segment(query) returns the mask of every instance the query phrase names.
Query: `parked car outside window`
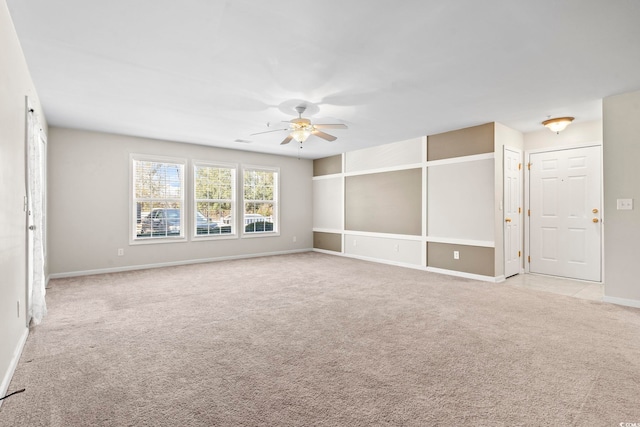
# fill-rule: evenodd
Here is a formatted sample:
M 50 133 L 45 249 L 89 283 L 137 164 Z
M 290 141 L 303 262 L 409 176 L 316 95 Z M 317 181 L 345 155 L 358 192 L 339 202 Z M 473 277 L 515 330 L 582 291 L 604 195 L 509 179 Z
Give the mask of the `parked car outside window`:
M 176 208 L 155 208 L 141 221 L 141 234 L 161 235 L 178 234 L 180 233 L 180 210 Z
M 155 208 L 145 217 L 141 221 L 141 235 L 162 236 L 180 234 L 180 210 L 176 208 Z M 196 212 L 196 235 L 220 234 L 222 232 L 231 232 L 231 226 L 222 231 L 216 222 L 212 222 L 199 212 Z
M 273 223 L 271 222 L 252 222 L 254 223 L 250 223 L 245 226 L 245 232 L 258 232 L 273 231 Z

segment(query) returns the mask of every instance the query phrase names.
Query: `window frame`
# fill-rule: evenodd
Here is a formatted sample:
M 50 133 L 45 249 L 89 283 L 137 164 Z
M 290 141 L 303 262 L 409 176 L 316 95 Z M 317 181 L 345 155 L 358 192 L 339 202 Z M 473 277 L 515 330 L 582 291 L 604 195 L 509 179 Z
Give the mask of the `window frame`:
M 130 153 L 129 181 L 129 245 L 157 244 L 187 242 L 188 230 L 188 221 L 185 221 L 185 216 L 189 214 L 186 204 L 187 195 L 185 191 L 186 187 L 187 160 L 182 158 Z M 136 176 L 136 162 L 151 162 L 181 165 L 182 175 L 180 182 L 180 198 L 168 198 L 164 200 L 178 201 L 180 205 L 180 234 L 176 235 L 152 237 L 138 237 L 137 233 L 138 229 L 137 208 L 138 199 L 135 194 Z M 141 214 L 140 221 L 142 222 L 143 218 Z
M 191 176 L 192 178 L 190 200 L 192 208 L 192 212 L 190 216 L 191 227 L 192 229 L 190 235 L 193 241 L 216 240 L 237 239 L 239 235 L 237 224 L 235 220 L 232 225 L 232 232 L 228 234 L 209 234 L 201 235 L 197 234 L 197 221 L 196 217 L 198 210 L 197 206 L 199 201 L 208 202 L 222 201 L 231 203 L 231 217 L 237 216 L 238 206 L 237 202 L 238 184 L 238 173 L 239 169 L 238 164 L 199 160 L 192 160 L 192 171 Z M 196 175 L 198 167 L 208 167 L 213 168 L 228 169 L 232 170 L 232 178 L 231 189 L 232 197 L 230 201 L 226 201 L 226 199 L 198 199 L 196 193 L 196 188 L 197 180 Z
M 237 207 L 241 214 L 236 221 L 241 238 L 258 238 L 280 236 L 280 182 L 281 178 L 280 173 L 280 168 L 276 167 L 255 165 L 243 164 L 240 169 L 239 173 L 240 175 L 238 180 L 241 184 L 241 189 L 237 189 L 241 192 L 241 206 Z M 254 201 L 256 199 L 247 199 L 245 196 L 245 183 L 244 185 L 245 173 L 248 171 L 257 171 L 270 172 L 275 174 L 274 185 L 274 195 L 273 200 L 268 202 L 273 203 L 273 211 L 272 216 L 273 230 L 269 231 L 247 232 L 245 230 L 246 225 L 245 216 L 246 214 L 245 209 L 246 203 Z

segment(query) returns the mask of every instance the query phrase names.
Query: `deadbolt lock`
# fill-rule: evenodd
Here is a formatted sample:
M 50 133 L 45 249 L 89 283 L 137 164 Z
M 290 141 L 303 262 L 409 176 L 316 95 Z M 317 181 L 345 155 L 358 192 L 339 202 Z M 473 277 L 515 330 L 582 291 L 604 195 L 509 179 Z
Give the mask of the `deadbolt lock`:
M 597 208 L 595 208 L 591 211 L 595 214 L 597 214 L 599 212 Z
M 599 219 L 597 218 L 593 218 L 593 223 L 598 223 L 599 221 Z

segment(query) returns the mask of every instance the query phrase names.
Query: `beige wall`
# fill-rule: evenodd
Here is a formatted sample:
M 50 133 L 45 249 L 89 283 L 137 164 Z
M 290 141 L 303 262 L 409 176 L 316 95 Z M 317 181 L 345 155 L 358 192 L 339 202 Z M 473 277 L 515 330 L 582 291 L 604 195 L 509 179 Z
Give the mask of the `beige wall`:
M 488 276 L 490 277 L 495 275 L 494 266 L 494 248 L 486 247 L 431 242 L 427 242 L 427 266 L 447 270 L 464 272 L 472 274 Z M 459 259 L 455 259 L 452 255 L 456 250 L 459 254 Z
M 34 87 L 5 2 L 1 0 L 0 8 L 0 251 L 0 395 L 4 395 L 7 387 L 12 366 L 16 358 L 20 343 L 27 333 L 25 312 L 26 252 L 26 214 L 23 209 L 26 194 L 25 179 L 25 97 L 28 96 L 43 123 L 42 114 Z
M 605 298 L 615 302 L 629 303 L 640 307 L 640 282 L 636 268 L 640 251 L 640 169 L 639 165 L 640 155 L 640 91 L 605 98 L 603 104 L 603 124 L 604 190 L 604 268 Z M 617 210 L 616 200 L 620 198 L 632 198 L 634 203 L 633 210 Z
M 50 273 L 55 276 L 82 272 L 105 271 L 142 266 L 177 263 L 229 257 L 312 249 L 312 161 L 278 156 L 133 137 L 51 127 L 49 137 L 49 164 L 48 168 Z M 175 157 L 185 159 L 280 167 L 280 236 L 129 245 L 129 177 L 131 153 Z M 119 248 L 124 248 L 124 256 L 116 256 Z
M 422 235 L 422 212 L 421 208 L 422 192 L 422 169 L 408 169 L 406 170 L 348 176 L 345 181 L 345 230 L 414 235 Z
M 337 174 L 342 172 L 342 155 L 338 155 L 314 160 L 313 163 L 313 176 L 321 176 L 326 175 Z
M 431 161 L 487 153 L 492 153 L 494 150 L 494 123 L 488 123 L 482 125 L 456 130 L 434 135 L 427 136 L 427 160 Z
M 342 252 L 342 234 L 338 233 L 314 232 L 313 235 L 313 246 L 315 249 L 319 249 L 331 251 L 336 252 Z
M 521 133 L 498 123 L 488 124 L 432 136 L 416 138 L 345 153 L 345 172 L 332 178 L 314 177 L 314 231 L 338 233 L 344 236 L 343 255 L 416 268 L 431 267 L 448 270 L 453 274 L 481 276 L 489 279 L 500 279 L 504 273 L 503 246 L 503 217 L 501 209 L 503 200 L 502 151 L 505 146 L 523 150 L 523 137 Z M 453 262 L 453 246 L 464 248 L 465 258 Z M 344 199 L 344 210 L 324 208 L 328 206 L 340 207 L 340 196 Z M 411 177 L 407 180 L 395 179 L 406 175 Z M 432 254 L 427 253 L 427 246 L 434 250 Z M 343 216 L 345 227 L 339 227 Z M 344 197 L 342 193 L 342 179 L 344 179 Z M 435 151 L 434 155 L 429 154 L 430 149 Z

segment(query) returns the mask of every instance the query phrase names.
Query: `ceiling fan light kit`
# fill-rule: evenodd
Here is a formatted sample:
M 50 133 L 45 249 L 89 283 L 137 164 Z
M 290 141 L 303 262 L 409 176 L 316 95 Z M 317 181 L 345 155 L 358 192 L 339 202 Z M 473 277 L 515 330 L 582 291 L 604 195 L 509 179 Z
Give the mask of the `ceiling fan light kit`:
M 334 136 L 321 131 L 320 129 L 349 129 L 345 124 L 313 124 L 310 119 L 301 117 L 306 109 L 306 105 L 300 105 L 295 108 L 298 113 L 298 117 L 286 122 L 289 126 L 288 128 L 278 129 L 255 133 L 251 135 L 282 131 L 290 131 L 289 135 L 281 142 L 281 145 L 285 145 L 294 140 L 301 144 L 307 140 L 312 135 L 313 135 L 328 141 L 334 141 L 338 138 Z M 269 122 L 266 126 L 270 126 Z

